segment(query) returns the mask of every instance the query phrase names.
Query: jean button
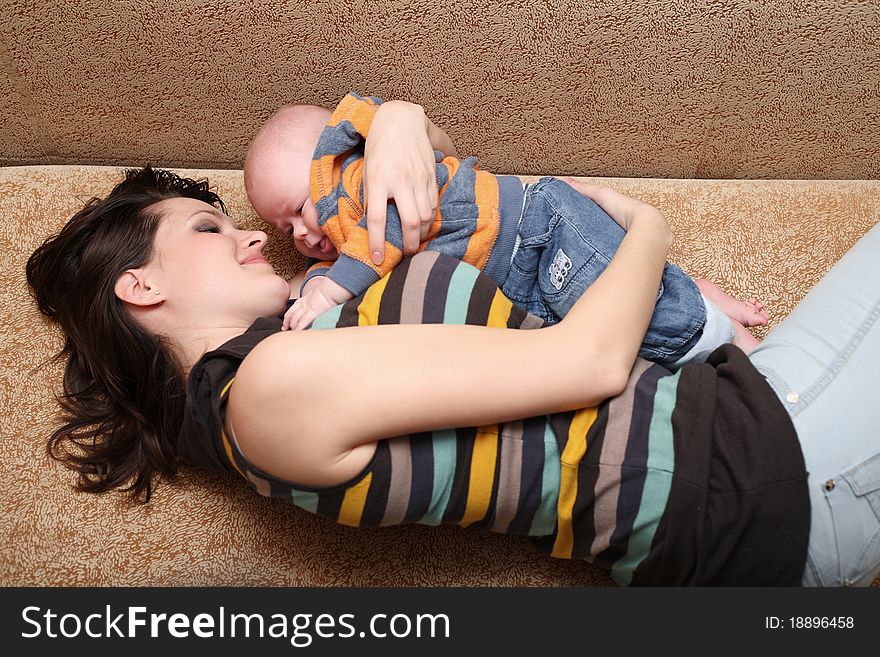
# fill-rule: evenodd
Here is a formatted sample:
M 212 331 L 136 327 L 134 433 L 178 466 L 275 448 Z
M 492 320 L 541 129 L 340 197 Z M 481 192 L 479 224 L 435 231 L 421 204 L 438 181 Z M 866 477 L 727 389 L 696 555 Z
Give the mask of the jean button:
M 793 392 L 789 392 L 786 396 L 786 400 L 790 403 L 795 405 L 799 400 L 799 394 L 796 392 L 791 391 Z
M 833 479 L 826 481 L 823 486 L 825 490 L 831 492 L 829 491 L 835 490 L 834 489 L 836 485 L 835 481 Z
M 855 584 L 854 580 L 848 578 L 843 580 L 843 586 L 846 587 L 851 587 Z

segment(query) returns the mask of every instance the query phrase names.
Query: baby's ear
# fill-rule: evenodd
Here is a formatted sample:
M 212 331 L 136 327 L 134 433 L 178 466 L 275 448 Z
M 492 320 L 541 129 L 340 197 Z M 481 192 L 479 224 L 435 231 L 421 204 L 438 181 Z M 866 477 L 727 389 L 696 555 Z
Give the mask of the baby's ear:
M 114 288 L 115 295 L 123 302 L 138 306 L 149 306 L 157 304 L 164 300 L 164 296 L 160 290 L 156 290 L 146 281 L 143 269 L 128 269 L 117 278 Z

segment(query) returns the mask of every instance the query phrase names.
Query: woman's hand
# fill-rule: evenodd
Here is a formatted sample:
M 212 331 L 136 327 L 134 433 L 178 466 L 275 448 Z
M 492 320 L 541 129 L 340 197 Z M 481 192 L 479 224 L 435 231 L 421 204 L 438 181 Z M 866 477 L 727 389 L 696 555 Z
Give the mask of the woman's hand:
M 388 101 L 377 109 L 365 144 L 364 185 L 370 252 L 374 263 L 379 264 L 384 260 L 386 210 L 388 201 L 394 199 L 400 217 L 405 255 L 411 255 L 417 252 L 420 241 L 425 237 L 436 214 L 438 198 L 433 148 L 429 135 L 430 124 L 421 106 L 401 101 Z
M 598 205 L 623 228 L 628 231 L 636 219 L 640 217 L 653 216 L 655 217 L 660 214 L 657 209 L 646 203 L 619 193 L 612 189 L 569 178 L 563 179 L 576 190 L 591 199 Z

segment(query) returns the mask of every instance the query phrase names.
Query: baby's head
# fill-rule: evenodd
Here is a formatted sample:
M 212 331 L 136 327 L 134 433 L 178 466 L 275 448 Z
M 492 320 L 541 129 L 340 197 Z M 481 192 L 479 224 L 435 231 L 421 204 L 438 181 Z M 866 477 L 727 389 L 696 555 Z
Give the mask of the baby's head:
M 319 227 L 317 213 L 309 195 L 309 184 L 312 156 L 323 128 L 332 115 L 328 110 L 314 105 L 287 105 L 278 110 L 262 127 L 249 146 L 244 167 L 244 177 L 246 193 L 257 214 L 266 222 L 293 238 L 297 250 L 305 256 L 325 260 L 332 260 L 338 257 L 336 249 Z

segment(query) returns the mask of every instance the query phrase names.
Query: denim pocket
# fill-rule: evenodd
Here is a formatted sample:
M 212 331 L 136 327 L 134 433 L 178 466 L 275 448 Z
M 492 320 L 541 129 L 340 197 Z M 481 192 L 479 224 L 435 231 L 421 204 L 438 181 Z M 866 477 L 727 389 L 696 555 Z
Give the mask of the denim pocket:
M 846 472 L 841 477 L 849 483 L 854 495 L 858 498 L 864 498 L 872 508 L 879 522 L 880 520 L 880 453 L 870 459 Z
M 841 572 L 846 584 L 854 583 L 868 585 L 877 574 L 880 564 L 880 455 L 877 455 L 840 475 L 839 479 L 845 481 L 852 494 L 840 497 L 835 494 L 840 485 L 834 485 L 835 490 L 826 493 L 833 509 L 835 529 L 841 561 Z
M 516 271 L 521 275 L 530 279 L 535 279 L 540 265 L 540 260 L 543 250 L 553 236 L 550 230 L 542 234 L 525 238 L 521 241 L 516 253 L 511 262 L 511 269 Z
M 537 275 L 538 284 L 543 298 L 553 311 L 560 317 L 565 315 L 588 287 L 593 284 L 607 267 L 613 254 L 613 249 L 606 253 L 609 249 L 601 244 L 602 235 L 589 235 L 570 222 L 563 219 L 556 225 L 551 238 L 545 245 L 541 254 Z

